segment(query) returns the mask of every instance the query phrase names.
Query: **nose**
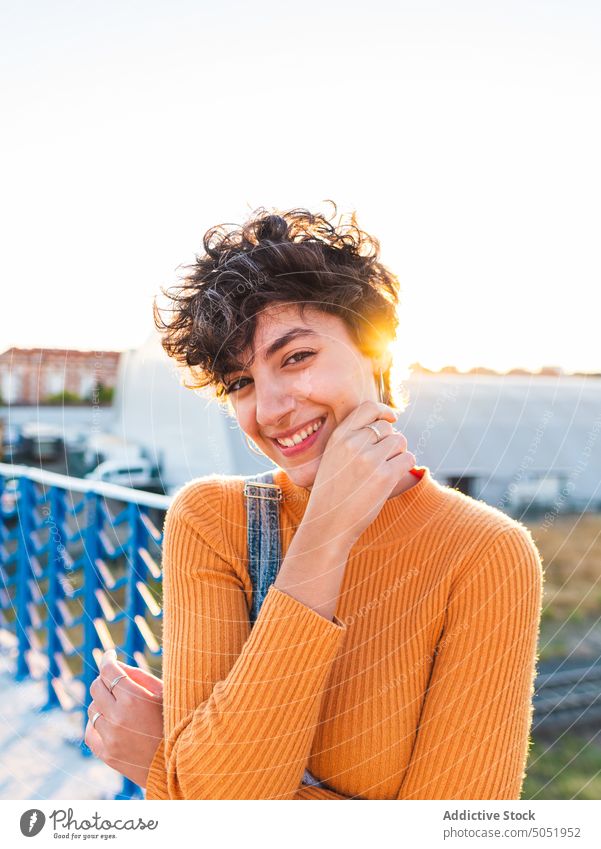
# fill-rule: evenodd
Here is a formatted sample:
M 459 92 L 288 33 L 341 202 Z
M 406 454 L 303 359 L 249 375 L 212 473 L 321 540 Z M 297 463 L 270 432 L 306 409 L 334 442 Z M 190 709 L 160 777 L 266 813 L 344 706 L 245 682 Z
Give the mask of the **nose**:
M 280 385 L 274 380 L 263 381 L 261 385 L 257 379 L 255 385 L 256 420 L 259 427 L 268 429 L 284 426 L 288 416 L 292 414 L 296 407 L 296 399 L 287 392 L 284 385 Z

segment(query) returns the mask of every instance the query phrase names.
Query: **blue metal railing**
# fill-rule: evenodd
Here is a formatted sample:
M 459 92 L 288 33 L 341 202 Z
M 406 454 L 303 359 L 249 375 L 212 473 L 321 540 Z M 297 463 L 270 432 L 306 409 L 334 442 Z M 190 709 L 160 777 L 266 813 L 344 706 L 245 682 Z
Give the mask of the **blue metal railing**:
M 0 627 L 15 635 L 17 647 L 16 681 L 31 678 L 46 681 L 46 701 L 42 710 L 59 709 L 82 712 L 81 752 L 88 756 L 92 754 L 83 741 L 91 696 L 88 689 L 97 675 L 103 650 L 115 647 L 125 662 L 149 670 L 148 658 L 157 657 L 160 666 L 161 647 L 150 624 L 161 619 L 162 611 L 156 597 L 160 595 L 162 575 L 160 565 L 163 517 L 172 498 L 99 482 L 93 482 L 26 467 L 0 463 Z M 142 789 L 125 777 L 118 799 L 142 798 Z

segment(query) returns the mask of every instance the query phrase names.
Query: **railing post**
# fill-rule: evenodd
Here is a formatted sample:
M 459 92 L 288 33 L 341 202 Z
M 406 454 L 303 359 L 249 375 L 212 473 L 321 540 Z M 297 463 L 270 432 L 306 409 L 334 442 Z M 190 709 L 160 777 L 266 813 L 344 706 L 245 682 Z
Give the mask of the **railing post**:
M 56 626 L 64 624 L 59 619 L 59 612 L 57 603 L 60 591 L 59 580 L 59 575 L 64 572 L 62 551 L 66 550 L 62 540 L 62 535 L 65 519 L 65 509 L 64 505 L 65 493 L 57 487 L 51 487 L 48 498 L 50 511 L 49 520 L 48 579 L 48 586 L 46 598 L 47 616 L 47 654 L 48 660 L 47 683 L 47 699 L 42 711 L 61 705 L 51 682 L 61 674 L 55 655 L 60 648 Z
M 128 509 L 128 521 L 130 532 L 128 543 L 128 574 L 126 598 L 126 630 L 123 651 L 125 655 L 125 662 L 132 665 L 137 665 L 134 656 L 135 651 L 144 651 L 144 641 L 136 624 L 135 617 L 143 614 L 144 606 L 136 585 L 142 576 L 139 568 L 140 560 L 139 549 L 144 545 L 146 532 L 140 517 L 142 512 L 145 508 L 141 505 L 130 503 Z M 128 778 L 124 778 L 121 791 L 115 798 L 124 799 L 143 798 L 143 791 L 137 784 Z
M 17 650 L 15 679 L 20 680 L 31 676 L 29 655 L 34 645 L 33 629 L 46 630 L 47 667 L 44 678 L 46 702 L 42 710 L 69 708 L 71 675 L 66 659 L 77 656 L 82 658 L 82 669 L 76 680 L 83 688 L 83 694 L 77 693 L 77 708 L 82 710 L 83 728 L 87 725 L 91 683 L 98 675 L 94 654 L 102 645 L 107 626 L 100 593 L 106 572 L 101 561 L 105 556 L 104 531 L 105 513 L 101 498 L 128 503 L 128 509 L 117 524 L 128 518 L 129 530 L 121 551 L 128 556 L 128 572 L 117 583 L 126 590 L 126 618 L 121 649 L 127 661 L 136 665 L 148 648 L 146 641 L 148 632 L 140 618 L 146 616 L 148 595 L 139 591 L 138 584 L 147 580 L 146 554 L 150 535 L 160 548 L 162 540 L 149 531 L 145 520 L 151 509 L 168 509 L 169 499 L 102 483 L 94 484 L 32 468 L 0 465 L 0 495 L 7 479 L 18 479 L 14 511 L 0 512 L 0 577 L 8 584 L 0 602 L 15 615 L 4 625 L 16 634 Z M 73 602 L 81 602 L 81 614 L 72 617 L 63 604 L 68 593 L 66 570 L 78 577 L 72 588 Z M 144 789 L 125 777 L 116 799 L 143 798 Z M 82 514 L 77 532 L 71 536 L 67 520 L 69 516 Z M 82 493 L 84 500 L 72 508 L 67 499 L 68 491 Z M 32 601 L 44 603 L 47 618 L 37 617 Z M 44 544 L 38 547 L 37 533 L 46 524 L 49 533 Z M 83 632 L 74 643 L 66 630 L 78 626 Z M 9 530 L 3 523 L 9 514 L 17 519 L 17 528 Z M 34 592 L 33 579 L 43 580 L 43 598 Z M 46 492 L 43 502 L 36 494 L 36 484 L 44 485 Z M 82 736 L 79 742 L 82 754 L 92 756 Z M 45 523 L 38 520 L 38 504 L 44 505 Z M 47 557 L 44 567 L 38 569 L 37 558 L 43 552 Z M 79 546 L 83 545 L 83 551 L 71 557 L 70 546 Z M 103 621 L 103 632 L 98 626 L 98 619 Z M 110 550 L 108 557 L 121 555 Z
M 35 505 L 33 482 L 24 477 L 19 478 L 18 517 L 19 528 L 18 543 L 16 609 L 16 630 L 18 645 L 17 667 L 15 677 L 18 682 L 30 676 L 29 668 L 26 659 L 26 652 L 30 650 L 31 644 L 27 632 L 31 624 L 28 606 L 30 592 L 29 587 L 29 581 L 32 571 L 30 558 L 31 540 L 31 535 L 33 528 L 33 512 Z
M 99 604 L 95 592 L 100 584 L 96 566 L 99 548 L 98 536 L 100 531 L 98 506 L 100 496 L 93 492 L 86 492 L 86 509 L 85 552 L 83 567 L 84 577 L 84 632 L 82 680 L 84 685 L 85 695 L 83 710 L 83 724 L 84 734 L 88 719 L 87 710 L 92 700 L 89 691 L 92 682 L 97 676 L 98 672 L 92 651 L 101 645 L 93 620 L 99 615 Z
M 137 588 L 136 584 L 142 577 L 139 566 L 140 562 L 139 549 L 144 545 L 146 532 L 140 517 L 143 507 L 134 503 L 130 503 L 128 509 L 128 522 L 130 529 L 128 544 L 128 575 L 126 597 L 126 630 L 123 650 L 128 664 L 136 665 L 134 655 L 136 651 L 144 650 L 144 641 L 135 621 L 135 616 L 143 614 L 145 607 Z

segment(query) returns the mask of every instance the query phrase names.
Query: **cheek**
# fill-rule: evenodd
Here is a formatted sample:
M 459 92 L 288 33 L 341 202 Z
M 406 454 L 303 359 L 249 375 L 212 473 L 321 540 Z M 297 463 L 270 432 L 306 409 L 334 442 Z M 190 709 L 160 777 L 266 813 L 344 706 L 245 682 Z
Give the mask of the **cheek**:
M 235 419 L 240 429 L 246 434 L 252 435 L 256 429 L 256 421 L 250 413 L 241 409 L 238 409 Z
M 297 397 L 304 398 L 310 398 L 316 396 L 318 393 L 319 380 L 318 382 L 310 369 L 296 376 L 291 385 L 291 390 Z
M 290 385 L 290 392 L 299 400 L 309 400 L 317 404 L 327 406 L 334 410 L 336 419 L 340 420 L 360 403 L 361 387 L 361 382 L 365 377 L 360 374 L 345 374 L 334 368 L 326 372 L 318 372 L 310 369 L 296 376 Z

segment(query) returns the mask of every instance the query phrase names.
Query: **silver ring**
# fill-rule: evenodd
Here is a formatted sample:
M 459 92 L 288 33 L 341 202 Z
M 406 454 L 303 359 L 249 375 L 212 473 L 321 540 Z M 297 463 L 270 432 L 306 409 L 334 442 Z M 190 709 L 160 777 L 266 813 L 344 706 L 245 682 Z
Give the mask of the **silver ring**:
M 109 691 L 112 695 L 113 689 L 118 681 L 127 676 L 126 674 L 121 674 L 113 679 L 113 680 L 109 686 Z
M 94 715 L 91 721 L 92 727 L 95 727 L 95 724 L 97 720 L 102 714 L 101 712 L 97 711 Z
M 371 428 L 376 434 L 378 438 L 376 443 L 374 444 L 378 444 L 384 437 L 384 436 L 380 434 L 375 424 L 369 424 L 365 427 Z

